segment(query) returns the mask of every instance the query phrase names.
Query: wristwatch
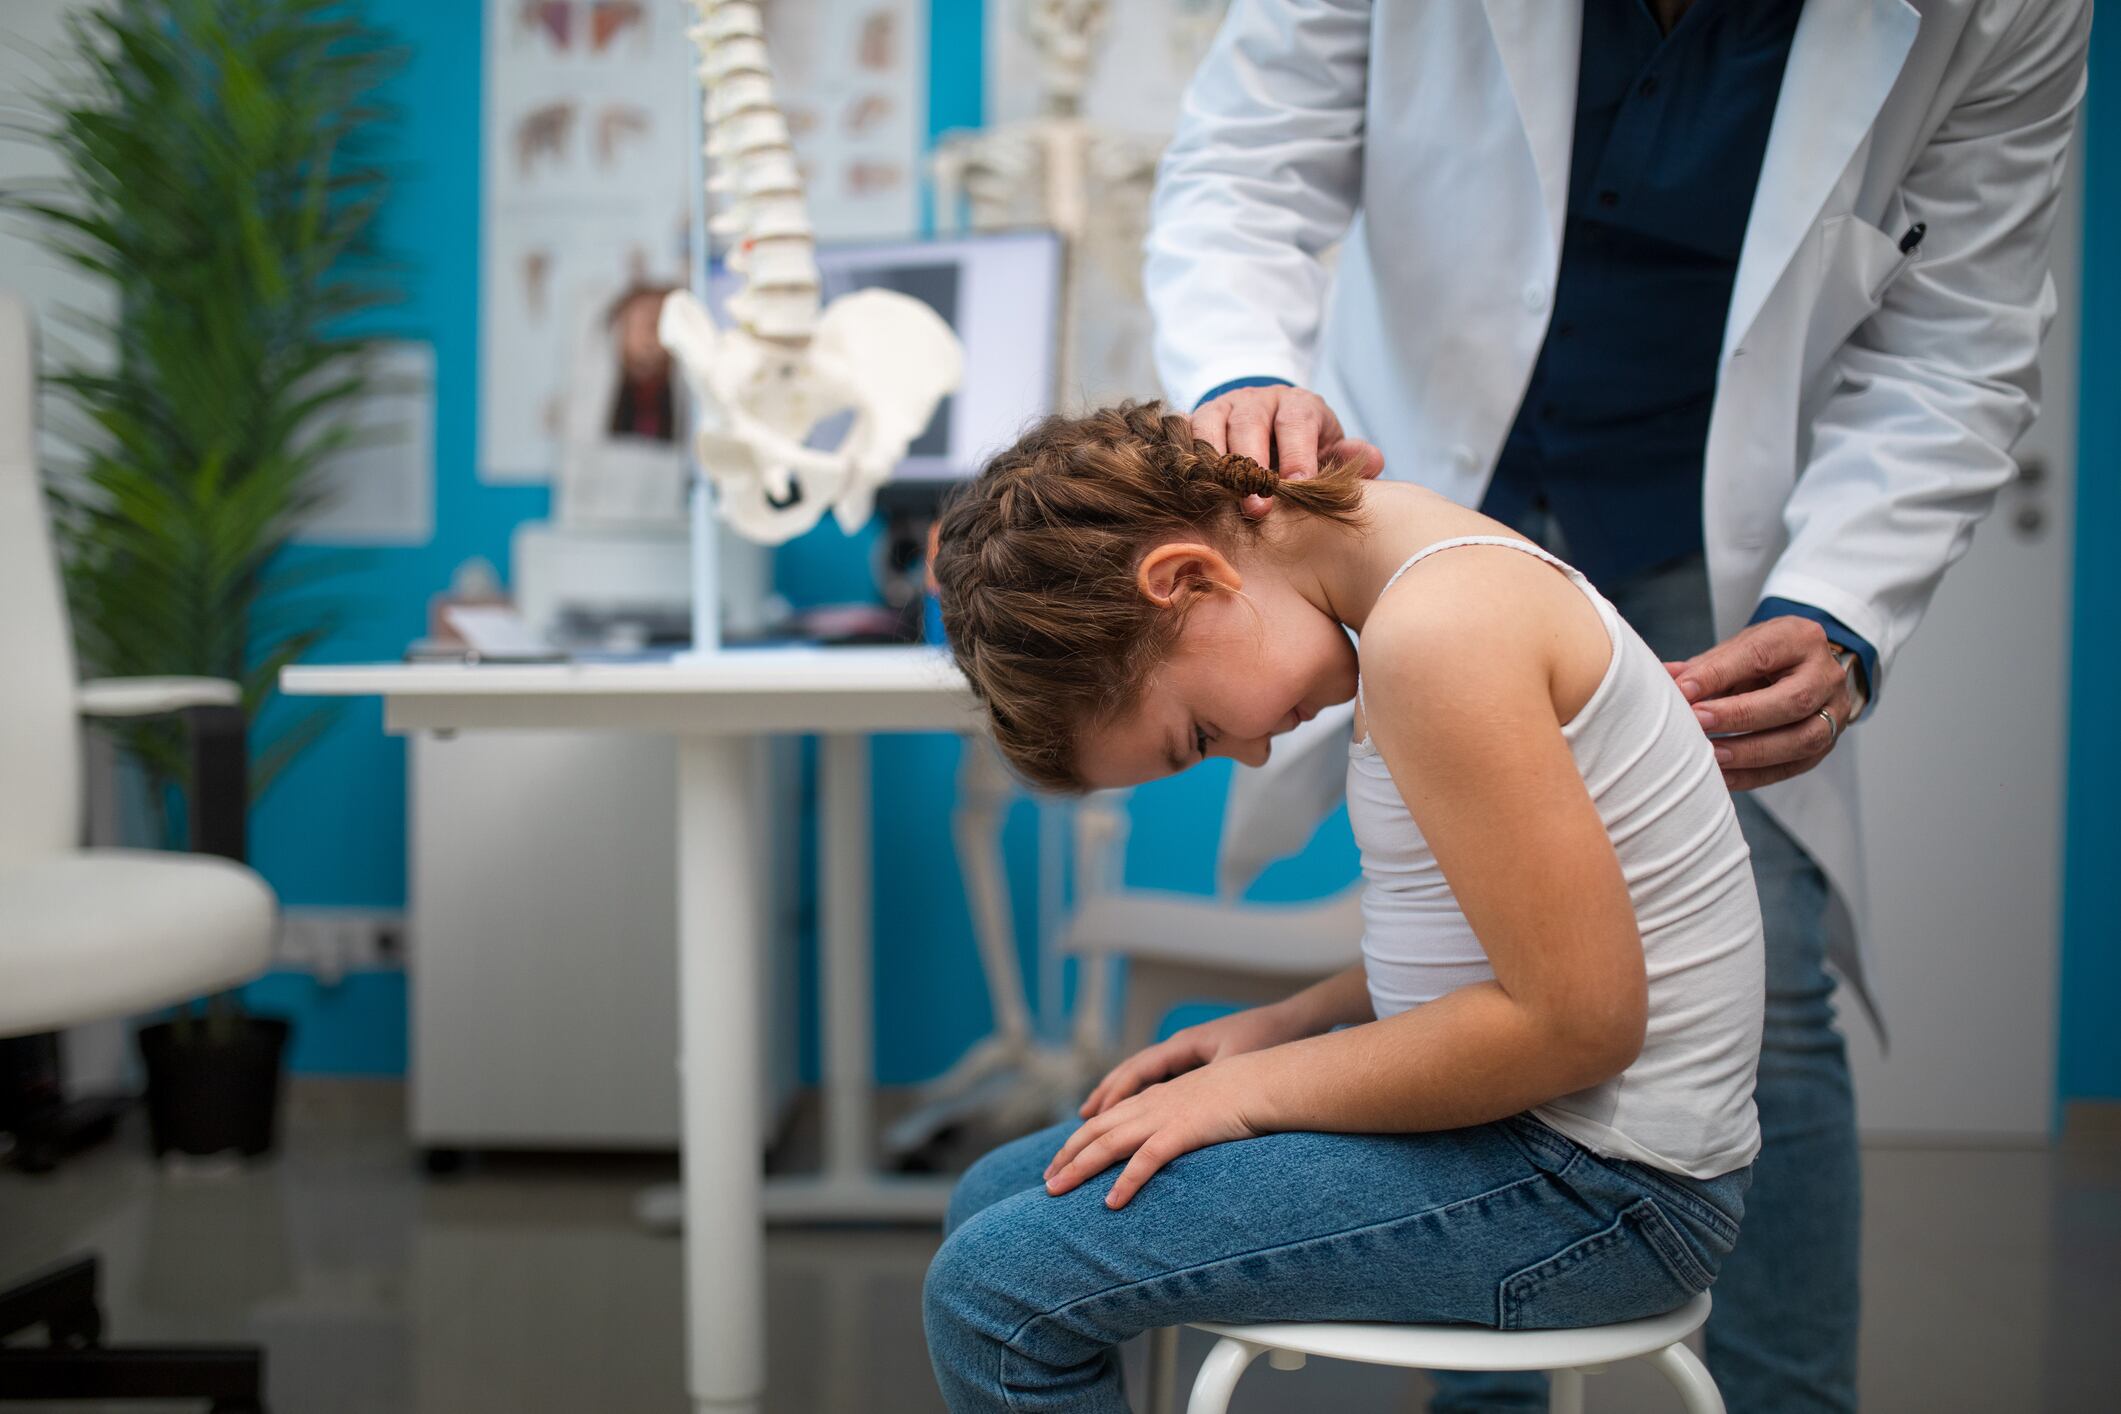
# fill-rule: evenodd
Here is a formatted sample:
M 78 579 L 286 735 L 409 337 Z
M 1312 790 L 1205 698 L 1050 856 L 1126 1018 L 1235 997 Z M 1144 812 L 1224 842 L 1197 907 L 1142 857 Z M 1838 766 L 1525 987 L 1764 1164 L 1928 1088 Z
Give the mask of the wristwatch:
M 1845 726 L 1852 724 L 1861 716 L 1869 703 L 1859 668 L 1861 660 L 1855 651 L 1839 644 L 1829 643 L 1829 652 L 1841 668 L 1855 705 Z

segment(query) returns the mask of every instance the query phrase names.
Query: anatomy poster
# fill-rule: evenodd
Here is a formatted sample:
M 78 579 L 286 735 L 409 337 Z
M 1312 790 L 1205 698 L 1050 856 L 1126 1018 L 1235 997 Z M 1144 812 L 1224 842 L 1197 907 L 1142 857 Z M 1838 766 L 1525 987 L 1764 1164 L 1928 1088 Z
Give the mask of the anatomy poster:
M 486 0 L 482 239 L 479 469 L 488 482 L 543 482 L 553 477 L 571 395 L 569 340 L 585 327 L 585 307 L 634 285 L 681 282 L 686 272 L 696 164 L 696 53 L 685 33 L 696 13 L 678 0 Z M 926 6 L 910 0 L 764 0 L 777 93 L 790 122 L 821 240 L 907 235 L 917 227 L 916 163 L 925 129 Z
M 777 95 L 786 114 L 807 185 L 811 214 L 821 240 L 903 239 L 920 233 L 920 160 L 925 146 L 928 36 L 926 0 L 766 0 L 763 9 Z

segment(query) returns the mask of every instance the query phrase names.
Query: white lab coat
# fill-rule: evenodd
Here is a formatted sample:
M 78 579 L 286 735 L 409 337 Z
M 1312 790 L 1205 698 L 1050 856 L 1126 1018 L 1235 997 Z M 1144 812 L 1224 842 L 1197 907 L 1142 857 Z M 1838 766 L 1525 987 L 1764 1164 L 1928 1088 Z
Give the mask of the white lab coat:
M 2063 163 L 2084 86 L 2089 0 L 1807 0 L 1789 56 L 1732 294 L 1706 451 L 1703 527 L 1718 635 L 1736 633 L 1764 596 L 1784 596 L 1828 611 L 1878 648 L 1881 689 L 1939 582 L 2015 470 L 2010 449 L 2036 413 L 2038 347 L 2055 307 L 2047 255 Z M 1272 374 L 1319 391 L 1350 430 L 1384 448 L 1388 472 L 1478 504 L 1543 343 L 1559 261 L 1574 127 L 1581 6 L 1549 0 L 1237 0 L 1189 91 L 1160 175 L 1145 273 L 1161 376 L 1181 407 L 1230 378 Z M 1864 891 L 1854 753 L 1859 729 L 1811 772 L 1758 794 L 1822 867 L 1834 889 L 1832 959 L 1876 1011 L 1860 962 Z M 1337 740 L 1309 753 L 1278 750 L 1270 767 L 1318 777 L 1341 770 Z M 1251 814 L 1245 795 L 1281 791 L 1269 778 L 1240 787 L 1232 818 Z M 1928 233 L 1911 256 L 1899 239 L 1918 220 Z M 1248 852 L 1242 826 L 1225 851 Z M 1337 270 L 1320 260 L 1338 242 Z

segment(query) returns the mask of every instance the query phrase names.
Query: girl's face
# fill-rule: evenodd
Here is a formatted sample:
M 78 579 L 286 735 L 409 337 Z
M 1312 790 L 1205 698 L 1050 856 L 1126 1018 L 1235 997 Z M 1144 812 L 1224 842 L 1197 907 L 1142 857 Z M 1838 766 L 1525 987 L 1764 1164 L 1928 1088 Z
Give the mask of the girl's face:
M 1079 775 L 1094 789 L 1129 786 L 1164 777 L 1212 756 L 1226 756 L 1255 767 L 1269 759 L 1271 739 L 1356 693 L 1357 653 L 1341 624 L 1301 593 L 1283 565 L 1269 556 L 1247 556 L 1243 574 L 1221 551 L 1199 543 L 1174 542 L 1153 549 L 1139 567 L 1139 588 L 1162 611 L 1185 614 L 1183 626 L 1168 660 L 1152 673 L 1138 701 L 1125 715 L 1085 728 L 1078 751 Z

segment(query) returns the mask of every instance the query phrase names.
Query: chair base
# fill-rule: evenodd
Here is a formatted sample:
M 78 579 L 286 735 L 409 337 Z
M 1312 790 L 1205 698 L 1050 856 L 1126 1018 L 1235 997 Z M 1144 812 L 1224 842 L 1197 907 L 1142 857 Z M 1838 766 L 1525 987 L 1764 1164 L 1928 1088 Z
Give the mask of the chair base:
M 105 1141 L 114 1132 L 116 1121 L 131 1104 L 131 1098 L 120 1096 L 67 1099 L 60 1037 L 56 1032 L 0 1038 L 0 1129 L 14 1141 L 6 1156 L 14 1169 L 36 1175 L 49 1172 L 64 1158 Z
M 1583 1414 L 1584 1377 L 1625 1359 L 1646 1358 L 1674 1385 L 1688 1414 L 1725 1414 L 1722 1398 L 1707 1370 L 1683 1341 L 1706 1321 L 1711 1302 L 1705 1293 L 1667 1314 L 1600 1327 L 1518 1332 L 1466 1327 L 1341 1323 L 1273 1323 L 1230 1326 L 1196 1323 L 1219 1340 L 1204 1360 L 1191 1391 L 1186 1414 L 1225 1414 L 1239 1379 L 1261 1354 L 1282 1370 L 1302 1369 L 1308 1355 L 1404 1368 L 1464 1370 L 1542 1370 L 1552 1375 L 1551 1414 Z M 1169 1326 L 1150 1333 L 1150 1414 L 1169 1414 L 1173 1406 L 1178 1328 Z
M 52 1172 L 63 1160 L 111 1139 L 119 1119 L 134 1103 L 130 1097 L 112 1096 L 69 1100 L 28 1112 L 7 1128 L 13 1142 L 7 1161 L 17 1170 L 31 1175 Z
M 211 1414 L 263 1414 L 263 1351 L 254 1345 L 103 1347 L 103 1318 L 97 1297 L 98 1263 L 94 1257 L 75 1258 L 0 1292 L 0 1339 L 43 1325 L 48 1342 L 42 1347 L 0 1347 L 0 1400 L 206 1400 Z

